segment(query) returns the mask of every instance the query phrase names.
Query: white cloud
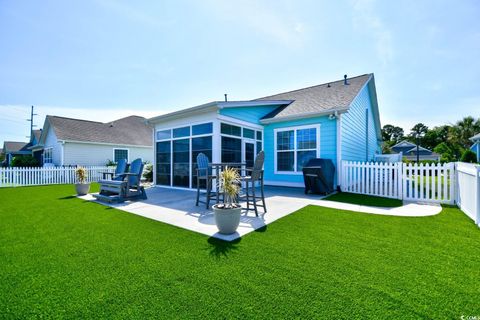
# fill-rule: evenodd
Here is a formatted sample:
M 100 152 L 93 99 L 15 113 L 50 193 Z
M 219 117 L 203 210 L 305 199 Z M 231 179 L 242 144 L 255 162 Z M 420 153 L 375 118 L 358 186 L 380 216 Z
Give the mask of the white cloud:
M 361 30 L 367 28 L 374 38 L 376 52 L 378 57 L 385 67 L 394 57 L 393 40 L 391 31 L 387 28 L 382 20 L 375 11 L 375 0 L 354 0 L 352 3 L 354 16 L 353 21 L 354 27 Z

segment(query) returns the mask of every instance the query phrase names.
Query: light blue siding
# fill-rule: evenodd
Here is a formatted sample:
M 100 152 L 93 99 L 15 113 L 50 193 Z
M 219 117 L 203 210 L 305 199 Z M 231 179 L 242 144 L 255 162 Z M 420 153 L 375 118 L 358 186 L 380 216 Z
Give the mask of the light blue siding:
M 328 116 L 323 116 L 321 117 L 309 118 L 298 120 L 275 123 L 265 125 L 264 132 L 265 166 L 265 181 L 269 182 L 280 183 L 284 182 L 288 185 L 293 184 L 303 185 L 303 177 L 302 173 L 294 174 L 275 174 L 274 159 L 275 148 L 274 145 L 274 130 L 280 128 L 292 127 L 305 125 L 320 124 L 320 157 L 323 158 L 331 159 L 336 166 L 336 120 L 328 120 Z
M 357 161 L 367 161 L 372 160 L 375 153 L 379 153 L 381 149 L 380 144 L 377 139 L 376 126 L 373 113 L 375 111 L 372 105 L 372 100 L 368 86 L 365 86 L 353 102 L 348 112 L 342 115 L 341 128 L 342 135 L 341 150 L 342 160 Z
M 476 143 L 472 145 L 470 149 L 474 152 L 476 153 L 477 157 L 477 162 L 480 162 L 480 142 L 476 142 Z
M 261 106 L 245 107 L 225 108 L 220 110 L 220 114 L 241 120 L 256 124 L 260 124 L 260 119 L 280 106 L 276 106 Z

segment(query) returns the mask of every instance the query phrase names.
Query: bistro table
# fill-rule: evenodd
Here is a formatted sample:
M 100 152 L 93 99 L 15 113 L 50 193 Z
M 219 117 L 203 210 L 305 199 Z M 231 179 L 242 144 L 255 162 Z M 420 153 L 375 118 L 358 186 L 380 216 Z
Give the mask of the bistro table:
M 213 176 L 217 177 L 217 181 L 220 176 L 221 172 L 225 170 L 225 168 L 230 167 L 234 168 L 239 169 L 240 175 L 241 175 L 246 172 L 246 166 L 247 164 L 243 162 L 225 162 L 221 163 L 213 163 L 211 164 Z M 221 193 L 218 187 L 218 182 L 217 182 L 215 190 L 216 194 L 216 202 L 218 205 L 220 198 L 220 194 L 222 195 L 222 199 L 224 199 L 224 192 Z

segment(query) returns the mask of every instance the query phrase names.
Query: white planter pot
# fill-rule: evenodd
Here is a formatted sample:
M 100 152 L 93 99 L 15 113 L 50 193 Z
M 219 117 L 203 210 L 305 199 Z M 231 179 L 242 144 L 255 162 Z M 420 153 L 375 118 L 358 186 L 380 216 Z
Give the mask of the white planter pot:
M 235 233 L 239 225 L 240 221 L 241 212 L 242 208 L 241 207 L 229 209 L 218 208 L 218 205 L 214 205 L 213 208 L 215 217 L 215 221 L 220 234 L 230 234 Z
M 89 193 L 90 185 L 90 183 L 88 183 L 82 184 L 78 183 L 74 185 L 77 193 L 77 195 L 81 196 L 85 195 Z

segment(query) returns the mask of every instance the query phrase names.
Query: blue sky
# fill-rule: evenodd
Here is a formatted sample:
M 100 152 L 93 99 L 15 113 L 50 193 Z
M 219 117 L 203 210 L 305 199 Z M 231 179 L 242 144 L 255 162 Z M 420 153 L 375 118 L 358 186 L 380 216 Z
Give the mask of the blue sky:
M 43 124 L 45 114 L 51 114 L 103 121 L 119 118 L 133 113 L 147 117 L 224 98 L 223 93 L 228 93 L 231 100 L 250 99 L 339 79 L 345 74 L 352 76 L 371 72 L 375 73 L 382 125 L 392 123 L 408 129 L 419 121 L 431 126 L 449 123 L 468 115 L 480 117 L 480 1 L 296 1 L 131 1 L 0 1 L 0 145 L 5 140 L 25 140 L 29 130 L 26 120 L 32 103 L 37 109 L 36 124 Z

